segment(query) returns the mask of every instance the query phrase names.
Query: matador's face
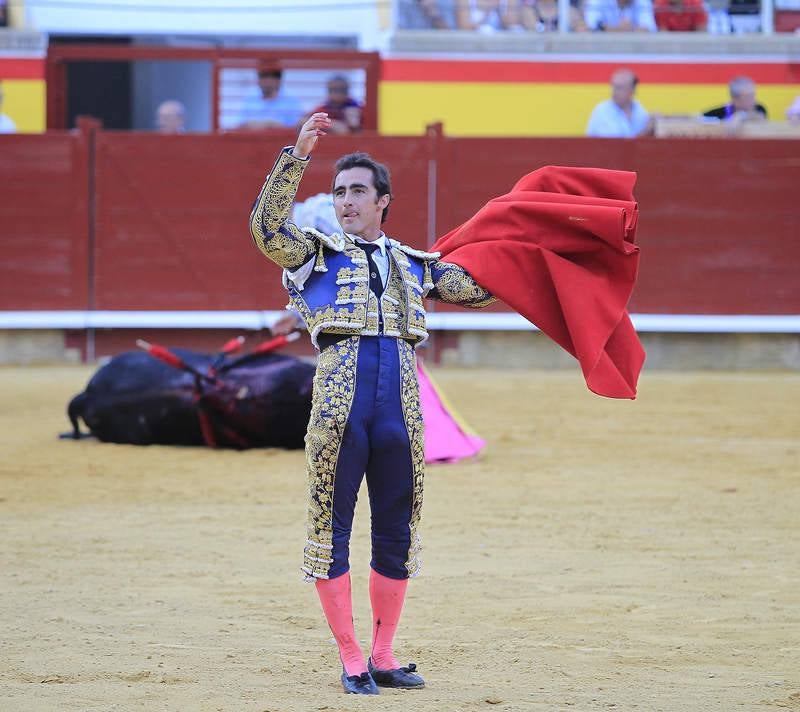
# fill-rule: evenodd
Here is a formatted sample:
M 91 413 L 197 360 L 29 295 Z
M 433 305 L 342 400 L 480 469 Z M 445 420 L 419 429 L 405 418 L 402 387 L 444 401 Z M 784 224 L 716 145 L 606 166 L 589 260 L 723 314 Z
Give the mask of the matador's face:
M 358 166 L 341 171 L 336 177 L 333 190 L 333 197 L 337 220 L 345 232 L 362 237 L 367 240 L 375 240 L 380 233 L 381 220 L 383 209 L 389 204 L 390 195 L 378 197 L 374 182 L 372 171 L 367 168 Z

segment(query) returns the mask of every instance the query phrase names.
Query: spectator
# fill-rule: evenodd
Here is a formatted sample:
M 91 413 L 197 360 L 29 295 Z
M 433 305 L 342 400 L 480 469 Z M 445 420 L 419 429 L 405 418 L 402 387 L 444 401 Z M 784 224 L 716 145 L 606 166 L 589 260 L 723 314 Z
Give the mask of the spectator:
M 454 29 L 455 25 L 453 14 L 453 0 L 401 0 L 399 7 L 399 27 L 403 29 Z
M 653 32 L 657 30 L 651 0 L 586 0 L 586 8 L 584 13 L 586 25 L 591 31 L 622 32 Z
M 0 113 L 0 133 L 16 133 L 16 124 L 10 117 L 4 114 Z M 0 109 L 1 111 L 4 99 L 4 90 L 1 82 L 0 84 Z
M 618 69 L 611 77 L 612 98 L 597 105 L 592 113 L 588 124 L 587 135 L 592 137 L 631 138 L 650 133 L 652 129 L 652 122 L 648 113 L 634 97 L 635 92 L 638 82 L 636 75 L 629 69 Z
M 180 101 L 174 100 L 168 100 L 161 103 L 157 108 L 155 122 L 157 130 L 161 133 L 173 134 L 185 132 L 185 107 Z
M 262 66 L 258 71 L 258 85 L 261 95 L 251 97 L 244 102 L 240 123 L 240 128 L 251 129 L 262 129 L 295 127 L 301 120 L 304 113 L 298 100 L 294 97 L 285 93 L 282 89 L 282 70 L 274 67 Z
M 706 7 L 708 14 L 708 20 L 707 31 L 712 34 L 730 34 L 732 29 L 731 20 L 729 14 L 730 0 L 707 0 Z
M 787 121 L 800 123 L 800 94 L 794 100 L 791 106 L 787 109 L 786 114 Z
M 655 19 L 658 29 L 662 31 L 681 32 L 706 32 L 708 25 L 708 16 L 702 0 L 654 0 Z
M 730 6 L 729 13 L 732 30 L 735 34 L 749 34 L 761 32 L 760 0 L 730 0 Z
M 491 33 L 497 31 L 522 29 L 519 17 L 519 0 L 456 0 L 456 23 L 457 29 L 478 31 L 484 33 Z
M 330 77 L 327 83 L 327 101 L 314 109 L 309 115 L 320 112 L 327 113 L 332 122 L 329 131 L 335 134 L 344 134 L 357 132 L 362 129 L 362 106 L 349 95 L 349 84 L 347 78 L 341 74 Z
M 524 29 L 537 32 L 554 32 L 558 30 L 558 9 L 557 0 L 522 0 L 520 12 L 521 22 Z M 576 5 L 571 2 L 569 10 L 569 29 L 573 32 L 584 32 L 588 30 L 582 14 Z
M 730 82 L 729 89 L 731 100 L 728 104 L 704 112 L 704 117 L 715 118 L 725 121 L 734 119 L 739 120 L 750 118 L 767 118 L 767 111 L 764 106 L 756 102 L 756 87 L 754 81 L 747 77 L 737 77 Z
M 0 27 L 7 27 L 9 23 L 8 12 L 8 5 L 7 0 L 0 0 Z

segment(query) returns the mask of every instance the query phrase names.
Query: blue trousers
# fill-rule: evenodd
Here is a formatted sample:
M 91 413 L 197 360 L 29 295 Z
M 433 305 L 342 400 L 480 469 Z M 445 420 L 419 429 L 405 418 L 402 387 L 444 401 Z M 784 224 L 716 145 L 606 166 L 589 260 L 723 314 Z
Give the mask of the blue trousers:
M 308 577 L 334 578 L 349 571 L 349 544 L 353 517 L 360 485 L 366 475 L 371 510 L 372 568 L 388 578 L 404 579 L 417 573 L 419 543 L 416 529 L 421 508 L 424 467 L 424 445 L 413 346 L 397 338 L 384 336 L 353 336 L 323 348 L 314 384 L 314 399 L 306 442 L 309 477 L 309 528 L 303 569 Z

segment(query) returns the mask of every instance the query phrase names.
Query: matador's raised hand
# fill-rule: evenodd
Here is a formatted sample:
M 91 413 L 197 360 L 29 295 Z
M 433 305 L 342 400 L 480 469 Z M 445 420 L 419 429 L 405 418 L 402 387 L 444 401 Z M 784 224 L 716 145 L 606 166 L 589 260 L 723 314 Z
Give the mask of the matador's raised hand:
M 319 112 L 313 114 L 305 121 L 300 130 L 295 146 L 292 151 L 292 155 L 298 158 L 305 159 L 312 151 L 319 137 L 325 135 L 326 131 L 331 125 L 331 120 L 325 112 Z

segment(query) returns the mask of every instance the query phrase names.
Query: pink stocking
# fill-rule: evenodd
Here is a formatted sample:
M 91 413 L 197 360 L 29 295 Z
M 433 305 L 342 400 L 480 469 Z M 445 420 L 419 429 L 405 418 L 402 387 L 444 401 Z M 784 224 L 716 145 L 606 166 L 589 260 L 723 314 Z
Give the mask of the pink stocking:
M 386 577 L 371 569 L 370 575 L 369 588 L 373 614 L 373 634 L 371 658 L 375 667 L 381 670 L 390 670 L 399 668 L 400 664 L 394 656 L 392 648 L 393 639 L 400 619 L 408 583 L 408 579 L 399 580 Z
M 367 671 L 365 660 L 355 635 L 352 612 L 351 585 L 349 572 L 332 579 L 316 579 L 316 587 L 325 616 L 338 645 L 341 660 L 346 672 L 347 676 L 357 675 Z

